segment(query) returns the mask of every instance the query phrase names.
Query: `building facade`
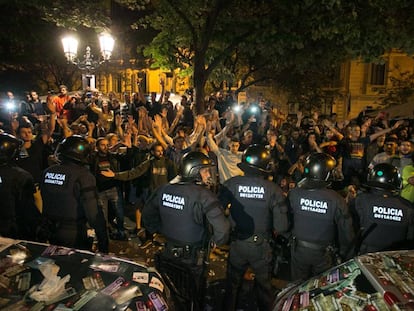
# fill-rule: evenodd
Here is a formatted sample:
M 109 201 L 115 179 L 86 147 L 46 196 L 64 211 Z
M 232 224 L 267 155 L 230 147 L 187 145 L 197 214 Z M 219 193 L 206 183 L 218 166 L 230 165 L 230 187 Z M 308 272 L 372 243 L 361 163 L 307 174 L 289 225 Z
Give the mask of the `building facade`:
M 367 63 L 360 60 L 355 60 L 343 63 L 339 68 L 335 79 L 327 89 L 338 95 L 326 99 L 325 104 L 319 109 L 322 114 L 336 113 L 338 120 L 352 119 L 365 109 L 375 110 L 380 106 L 380 100 L 391 86 L 391 77 L 398 76 L 398 72 L 414 72 L 414 59 L 406 54 L 397 51 L 393 51 L 383 56 L 383 63 Z M 95 77 L 95 86 L 104 93 L 114 92 L 122 98 L 123 93 L 133 93 L 138 91 L 138 81 L 146 95 L 152 92 L 161 93 L 160 79 L 165 80 L 165 90 L 180 95 L 184 94 L 190 84 L 190 77 L 181 77 L 179 71 L 167 72 L 160 69 L 134 69 L 132 65 L 130 68 L 116 69 L 104 73 L 99 71 Z M 248 101 L 257 101 L 259 97 L 263 97 L 276 105 L 284 114 L 296 113 L 298 108 L 289 104 L 289 96 L 273 87 L 253 86 L 246 90 Z
M 337 81 L 334 81 L 334 85 L 343 96 L 335 98 L 332 108 L 332 112 L 335 112 L 340 120 L 355 118 L 363 109 L 375 109 L 379 107 L 381 97 L 385 95 L 387 89 L 391 87 L 391 77 L 398 77 L 400 72 L 414 72 L 414 59 L 406 54 L 396 51 L 392 51 L 384 56 L 384 63 L 380 64 L 368 63 L 357 60 L 352 61 L 342 64 L 340 70 Z

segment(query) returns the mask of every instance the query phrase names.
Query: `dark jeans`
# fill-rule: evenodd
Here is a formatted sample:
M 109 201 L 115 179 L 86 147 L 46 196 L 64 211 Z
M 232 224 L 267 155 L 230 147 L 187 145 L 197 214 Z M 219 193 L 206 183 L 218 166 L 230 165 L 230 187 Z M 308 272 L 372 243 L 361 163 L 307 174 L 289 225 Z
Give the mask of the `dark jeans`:
M 98 193 L 98 204 L 102 209 L 108 227 L 109 222 L 108 215 L 108 210 L 109 202 L 115 211 L 118 232 L 124 232 L 124 209 L 122 196 L 120 188 L 116 187 L 112 187 L 112 188 L 102 191 Z

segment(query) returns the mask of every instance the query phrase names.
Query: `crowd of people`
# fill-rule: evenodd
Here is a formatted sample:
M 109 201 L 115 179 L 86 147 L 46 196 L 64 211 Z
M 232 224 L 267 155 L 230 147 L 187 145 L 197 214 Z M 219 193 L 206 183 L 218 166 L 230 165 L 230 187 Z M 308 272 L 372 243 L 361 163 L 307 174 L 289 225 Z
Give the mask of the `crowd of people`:
M 304 279 L 333 265 L 333 255 L 347 259 L 359 252 L 382 250 L 413 239 L 414 167 L 413 161 L 414 143 L 413 120 L 390 120 L 384 112 L 372 117 L 362 111 L 356 119 L 337 122 L 335 114 L 321 116 L 316 110 L 309 114 L 284 115 L 262 97 L 256 102 L 238 104 L 220 91 L 205 100 L 205 113 L 196 115 L 191 91 L 181 96 L 181 103 L 172 104 L 161 80 L 162 93 L 159 99 L 154 92 L 148 99 L 141 90 L 118 99 L 113 93 L 105 95 L 96 90 L 68 93 L 67 86 L 61 85 L 58 94 L 49 94 L 44 103 L 35 91 L 28 92 L 20 102 L 8 91 L 0 106 L 0 191 L 2 198 L 8 198 L 0 210 L 0 235 L 17 238 L 36 239 L 67 246 L 91 249 L 90 229 L 95 229 L 99 251 L 108 253 L 108 238 L 126 240 L 131 233 L 137 234 L 142 244 L 151 239 L 165 246 L 164 256 L 196 267 L 193 272 L 201 276 L 200 254 L 217 245 L 230 243 L 226 310 L 235 309 L 237 294 L 244 272 L 249 266 L 255 273 L 260 290 L 259 309 L 269 310 L 271 302 L 271 264 L 274 260 L 269 241 L 279 236 L 290 238 L 292 279 Z M 124 229 L 125 204 L 134 205 L 136 209 L 134 233 Z

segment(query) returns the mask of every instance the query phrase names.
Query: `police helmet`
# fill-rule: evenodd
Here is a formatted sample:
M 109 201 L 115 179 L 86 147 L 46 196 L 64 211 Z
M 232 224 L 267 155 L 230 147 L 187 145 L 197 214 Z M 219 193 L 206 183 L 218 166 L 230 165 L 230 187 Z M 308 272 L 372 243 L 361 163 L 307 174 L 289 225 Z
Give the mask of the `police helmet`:
M 331 156 L 325 153 L 313 153 L 306 158 L 304 169 L 304 177 L 311 180 L 318 181 L 322 181 L 326 182 L 329 179 L 331 171 L 335 168 L 336 164 L 336 160 Z
M 89 162 L 89 157 L 91 152 L 91 148 L 89 142 L 83 137 L 79 135 L 73 135 L 66 138 L 61 142 L 57 148 L 56 153 L 57 157 L 62 161 L 62 158 L 72 160 L 79 163 L 85 164 Z
M 201 181 L 201 177 L 199 173 L 200 169 L 206 167 L 210 167 L 214 166 L 213 161 L 207 156 L 201 152 L 196 151 L 192 151 L 185 154 L 182 159 L 180 168 L 180 172 L 181 178 L 185 181 Z
M 16 156 L 18 150 L 22 142 L 15 137 L 9 134 L 5 133 L 0 133 L 0 164 L 4 164 L 9 162 L 10 161 Z
M 400 173 L 398 169 L 394 166 L 390 164 L 386 163 L 381 163 L 374 166 L 369 172 L 367 178 L 367 186 L 372 187 L 370 188 L 384 189 L 393 191 L 400 190 L 402 186 L 402 181 Z
M 266 174 L 270 173 L 269 165 L 271 158 L 270 151 L 261 145 L 254 144 L 249 146 L 244 152 L 242 156 L 242 161 L 238 165 L 239 168 L 245 172 L 252 169 L 257 172 Z

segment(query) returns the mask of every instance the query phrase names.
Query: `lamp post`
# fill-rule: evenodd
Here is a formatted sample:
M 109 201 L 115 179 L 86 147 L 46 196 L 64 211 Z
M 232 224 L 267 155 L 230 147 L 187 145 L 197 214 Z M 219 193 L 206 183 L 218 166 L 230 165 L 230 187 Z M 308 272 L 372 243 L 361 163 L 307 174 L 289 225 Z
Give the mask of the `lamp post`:
M 108 61 L 111 57 L 114 46 L 114 40 L 112 36 L 106 33 L 102 33 L 99 37 L 100 46 L 101 52 L 101 57 L 99 60 L 95 60 L 91 50 L 90 46 L 86 46 L 85 53 L 82 60 L 77 57 L 78 41 L 76 38 L 69 36 L 62 39 L 63 50 L 68 63 L 71 63 L 75 65 L 81 70 L 87 72 L 84 74 L 82 74 L 82 78 L 83 84 L 91 88 L 95 88 L 95 76 L 92 72 L 97 68 L 103 63 Z

